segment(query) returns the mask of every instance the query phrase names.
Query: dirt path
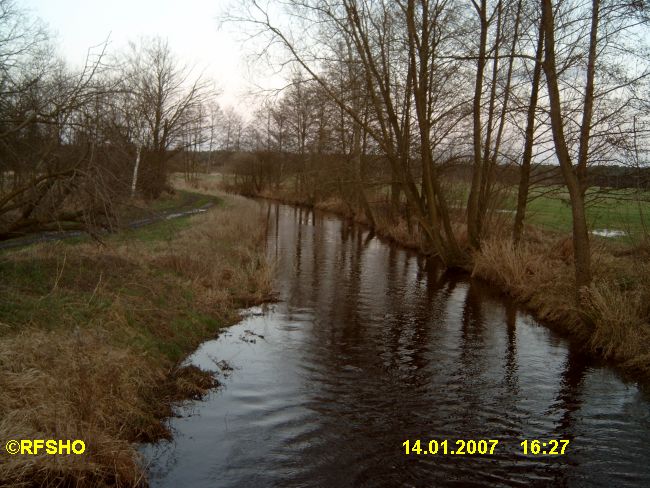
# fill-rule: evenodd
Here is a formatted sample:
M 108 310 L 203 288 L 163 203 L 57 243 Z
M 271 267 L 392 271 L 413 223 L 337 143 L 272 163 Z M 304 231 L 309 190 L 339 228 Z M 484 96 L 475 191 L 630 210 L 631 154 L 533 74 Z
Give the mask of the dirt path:
M 190 205 L 199 201 L 201 196 L 196 195 L 195 198 L 188 199 L 182 206 L 155 212 L 149 217 L 136 219 L 129 221 L 126 225 L 127 228 L 134 229 L 146 226 L 164 220 L 170 220 L 204 212 L 214 206 L 215 202 L 209 202 L 199 207 L 187 208 Z M 84 235 L 87 232 L 75 230 L 76 231 L 52 231 L 42 232 L 0 242 L 0 250 L 20 247 L 42 242 L 55 241 Z M 104 231 L 101 233 L 108 233 L 108 231 Z

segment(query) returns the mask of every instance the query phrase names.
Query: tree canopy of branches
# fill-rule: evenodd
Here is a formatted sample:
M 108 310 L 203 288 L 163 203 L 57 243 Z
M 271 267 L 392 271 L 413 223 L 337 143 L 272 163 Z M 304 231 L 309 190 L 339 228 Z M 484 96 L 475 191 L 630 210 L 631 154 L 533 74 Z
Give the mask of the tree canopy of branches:
M 328 106 L 303 127 L 314 132 L 313 141 L 338 129 L 352 138 L 339 137 L 337 144 L 350 148 L 350 155 L 359 150 L 359 139 L 383 158 L 392 176 L 394 204 L 402 195 L 433 250 L 449 265 L 463 263 L 471 249 L 479 249 L 489 227 L 490 209 L 495 205 L 497 173 L 511 164 L 519 168 L 517 211 L 513 229 L 515 243 L 521 238 L 533 164 L 558 164 L 570 197 L 573 220 L 573 238 L 577 288 L 588 286 L 591 280 L 589 238 L 585 212 L 585 193 L 590 184 L 590 168 L 623 161 L 638 165 L 638 147 L 646 147 L 650 66 L 648 46 L 648 6 L 645 2 L 598 0 L 552 0 L 505 2 L 501 0 L 290 0 L 264 3 L 249 0 L 224 20 L 244 26 L 262 53 L 276 65 L 293 66 L 303 74 L 303 82 L 317 85 L 320 101 L 312 107 Z M 291 110 L 278 107 L 265 115 L 276 131 L 266 130 L 267 147 L 289 148 L 284 130 L 299 137 L 301 130 L 290 130 Z M 457 214 L 452 185 L 448 184 L 459 161 L 468 167 L 464 220 Z M 297 89 L 290 90 L 282 102 L 297 111 Z M 459 238 L 459 225 L 466 227 L 468 249 Z M 305 146 L 299 145 L 291 149 L 300 154 Z
M 81 229 L 94 233 L 116 225 L 116 205 L 130 196 L 132 187 L 148 197 L 157 197 L 166 187 L 168 161 L 182 151 L 214 144 L 214 127 L 220 112 L 209 108 L 214 92 L 206 81 L 178 63 L 166 42 L 160 39 L 144 40 L 110 63 L 105 44 L 89 49 L 85 67 L 75 71 L 56 58 L 46 30 L 27 16 L 10 0 L 0 0 L 0 239 L 7 239 L 39 231 Z
M 165 189 L 167 173 L 167 162 L 179 152 L 205 142 L 206 135 L 200 130 L 190 138 L 189 132 L 205 127 L 206 109 L 211 93 L 209 84 L 199 76 L 192 79 L 192 71 L 180 65 L 173 55 L 167 42 L 159 38 L 143 41 L 138 45 L 132 42 L 124 63 L 123 92 L 127 94 L 128 100 L 125 116 L 129 121 L 136 143 L 145 150 L 144 160 L 147 171 L 141 185 L 146 195 L 155 198 Z

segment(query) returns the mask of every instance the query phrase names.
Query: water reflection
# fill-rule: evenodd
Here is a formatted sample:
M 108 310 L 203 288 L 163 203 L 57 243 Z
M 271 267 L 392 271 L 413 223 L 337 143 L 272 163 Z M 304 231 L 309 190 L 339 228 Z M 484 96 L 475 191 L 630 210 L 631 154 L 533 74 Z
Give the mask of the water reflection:
M 213 358 L 228 360 L 235 369 L 222 390 L 192 407 L 193 415 L 174 420 L 176 443 L 146 448 L 146 455 L 153 460 L 152 481 L 154 486 L 438 486 L 442 485 L 481 486 L 639 486 L 650 485 L 648 397 L 637 386 L 623 383 L 613 372 L 591 362 L 563 339 L 540 326 L 485 284 L 442 269 L 437 263 L 381 242 L 366 229 L 306 209 L 266 205 L 268 252 L 277 264 L 277 288 L 283 300 L 265 315 L 249 317 L 217 340 L 205 343 L 191 359 L 199 365 L 215 369 Z M 402 443 L 407 440 L 448 440 L 454 448 L 456 439 L 499 439 L 499 444 L 493 456 L 404 455 Z M 570 439 L 566 456 L 524 456 L 519 442 L 526 440 Z M 257 337 L 254 343 L 241 337 Z

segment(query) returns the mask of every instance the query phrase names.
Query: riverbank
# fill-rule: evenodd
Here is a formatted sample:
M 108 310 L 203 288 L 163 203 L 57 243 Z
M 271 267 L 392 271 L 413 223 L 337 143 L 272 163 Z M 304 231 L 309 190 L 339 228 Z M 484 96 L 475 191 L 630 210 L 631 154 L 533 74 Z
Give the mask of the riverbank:
M 199 215 L 159 222 L 106 237 L 103 245 L 82 238 L 46 243 L 0 253 L 0 437 L 2 444 L 12 439 L 79 439 L 85 442 L 87 452 L 80 456 L 0 455 L 0 484 L 39 486 L 136 486 L 145 484 L 144 468 L 133 444 L 171 437 L 165 422 L 176 402 L 201 396 L 216 384 L 212 376 L 192 367 L 181 367 L 182 359 L 203 341 L 238 320 L 238 309 L 268 300 L 271 289 L 271 271 L 264 254 L 264 226 L 255 203 L 240 197 L 219 195 L 212 210 Z
M 228 360 L 226 387 L 183 409 L 183 418 L 171 419 L 175 440 L 147 446 L 143 452 L 151 463 L 150 478 L 157 488 L 228 488 L 284 486 L 327 487 L 372 486 L 447 486 L 452 479 L 461 485 L 538 486 L 604 485 L 633 488 L 650 485 L 648 398 L 647 389 L 624 380 L 606 364 L 580 353 L 578 345 L 541 325 L 483 281 L 443 267 L 437 262 L 368 235 L 368 229 L 324 212 L 263 201 L 268 223 L 267 253 L 277 262 L 273 280 L 281 300 L 262 314 L 253 313 L 215 340 L 206 341 L 190 356 L 194 365 L 214 369 L 214 358 Z M 421 439 L 425 450 L 434 432 L 439 439 L 494 439 L 499 441 L 494 456 L 405 456 L 404 441 Z M 541 436 L 571 440 L 565 456 L 525 456 L 521 442 Z
M 572 245 L 568 235 L 527 225 L 524 240 L 518 248 L 512 244 L 509 216 L 499 214 L 493 223 L 481 250 L 472 254 L 465 271 L 494 285 L 529 310 L 536 319 L 582 343 L 586 351 L 613 362 L 623 370 L 646 381 L 650 380 L 650 279 L 650 243 L 643 242 L 632 248 L 597 238 L 592 239 L 593 284 L 585 296 L 583 310 L 579 312 L 575 304 L 575 285 L 572 261 Z M 408 248 L 422 252 L 421 237 L 415 225 L 410 225 L 403 216 L 390 217 L 385 204 L 379 203 L 373 206 L 376 234 Z M 372 226 L 362 211 L 355 212 L 340 198 L 312 201 L 289 191 L 276 192 L 267 190 L 255 196 L 295 205 L 303 205 L 331 212 L 367 226 Z M 465 226 L 457 223 L 454 227 L 461 246 L 467 246 Z

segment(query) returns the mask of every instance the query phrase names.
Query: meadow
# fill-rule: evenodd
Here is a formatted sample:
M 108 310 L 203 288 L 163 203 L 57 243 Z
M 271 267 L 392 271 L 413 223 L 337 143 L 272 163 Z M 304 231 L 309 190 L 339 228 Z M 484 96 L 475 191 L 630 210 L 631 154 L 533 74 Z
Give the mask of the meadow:
M 612 189 L 590 188 L 587 192 L 587 215 L 590 228 L 596 236 L 600 230 L 618 231 L 625 234 L 616 233 L 607 239 L 617 239 L 622 243 L 634 244 L 639 242 L 647 235 L 650 228 L 650 192 L 640 192 L 628 189 Z M 532 187 L 526 214 L 527 223 L 558 232 L 571 232 L 571 211 L 568 194 L 565 189 L 559 186 Z M 516 188 L 505 188 L 503 192 L 503 199 L 500 208 L 514 212 L 516 208 Z

